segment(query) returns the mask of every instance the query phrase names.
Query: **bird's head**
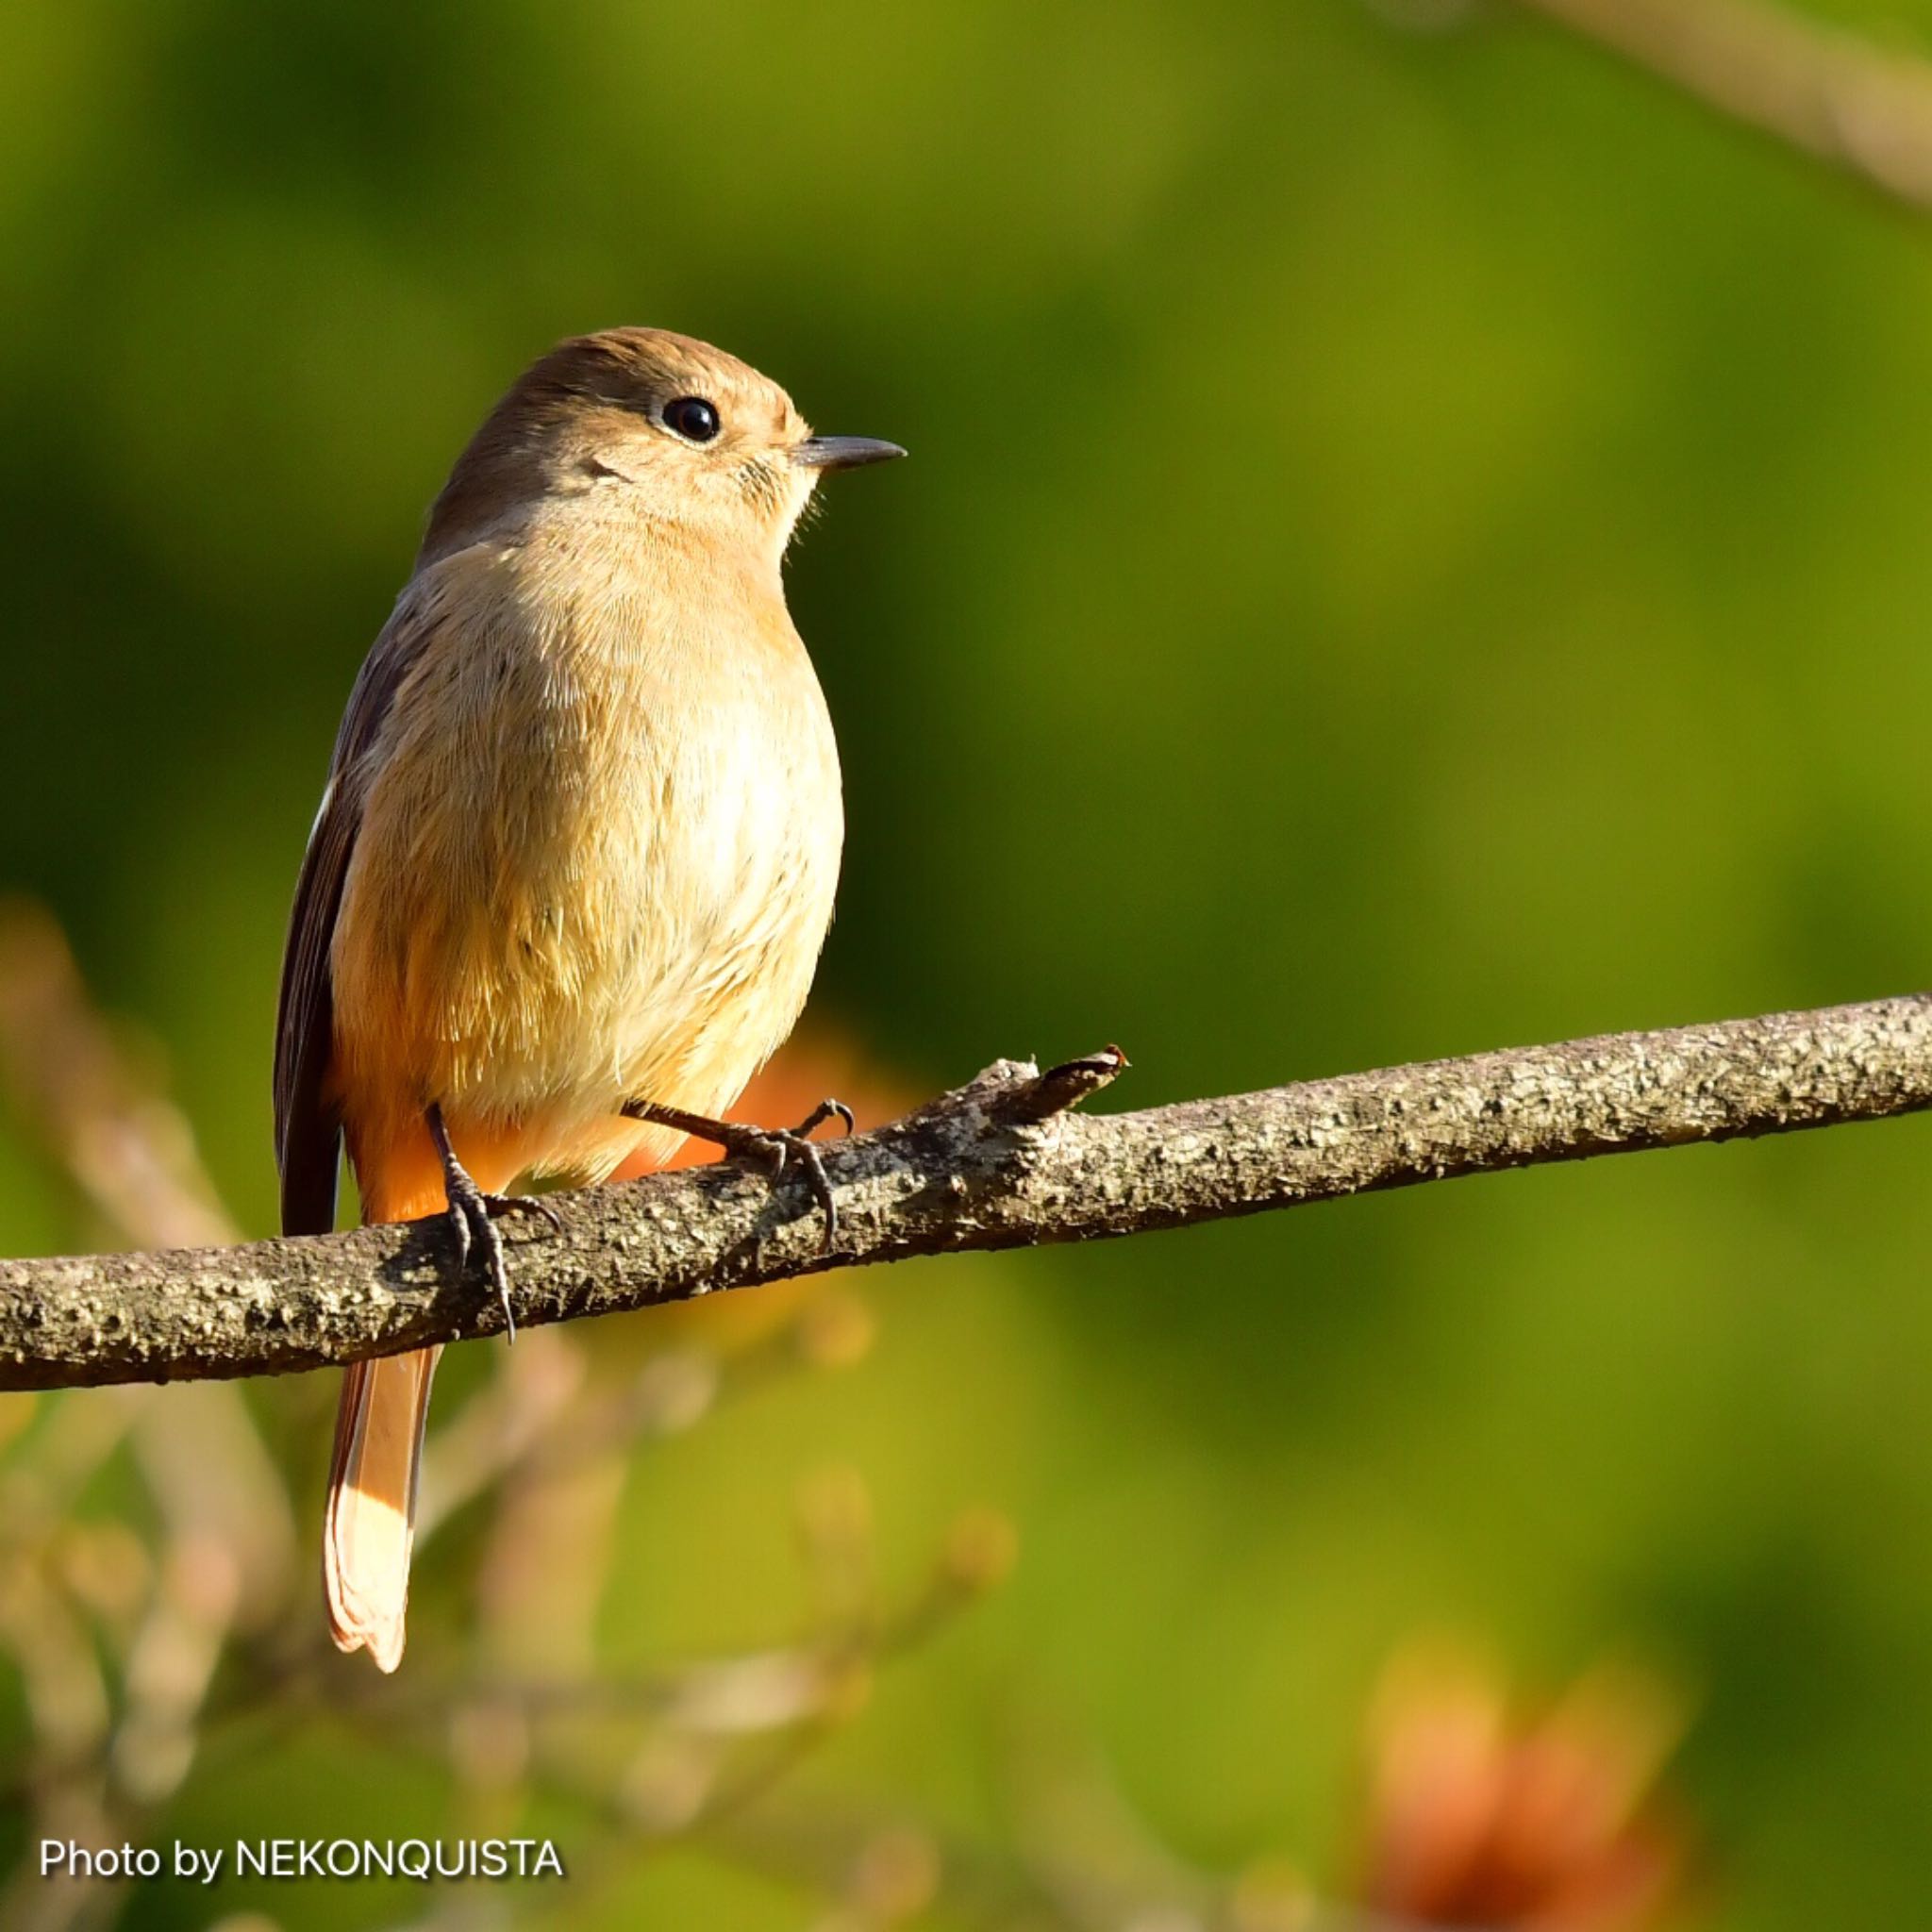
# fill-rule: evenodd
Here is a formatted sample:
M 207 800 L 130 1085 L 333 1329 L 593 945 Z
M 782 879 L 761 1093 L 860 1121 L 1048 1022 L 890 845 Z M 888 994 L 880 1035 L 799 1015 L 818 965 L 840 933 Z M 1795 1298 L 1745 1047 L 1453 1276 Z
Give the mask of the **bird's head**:
M 728 546 L 747 545 L 776 559 L 823 473 L 901 457 L 899 446 L 869 438 L 815 436 L 784 390 L 739 359 L 710 345 L 666 331 L 627 326 L 565 341 L 527 370 L 491 413 L 458 463 L 432 513 L 423 554 L 425 560 L 473 541 L 508 510 L 540 499 L 605 495 L 645 522 L 684 526 Z

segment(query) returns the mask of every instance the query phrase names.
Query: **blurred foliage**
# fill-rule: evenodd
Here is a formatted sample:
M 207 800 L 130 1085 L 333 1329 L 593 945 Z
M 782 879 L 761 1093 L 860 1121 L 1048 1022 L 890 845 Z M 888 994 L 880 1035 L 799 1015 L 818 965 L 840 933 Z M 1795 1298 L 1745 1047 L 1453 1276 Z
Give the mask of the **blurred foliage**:
M 1932 236 L 1924 225 L 1511 12 L 1314 0 L 949 6 L 175 0 L 21 0 L 0 58 L 0 549 L 11 614 L 0 753 L 0 881 L 52 907 L 104 1001 L 159 1041 L 222 1195 L 254 1232 L 272 1221 L 266 1070 L 284 909 L 341 704 L 451 457 L 514 371 L 560 334 L 631 320 L 709 336 L 774 374 L 819 425 L 903 440 L 910 464 L 841 483 L 792 563 L 793 604 L 841 724 L 852 820 L 845 889 L 816 1001 L 916 1090 L 1012 1051 L 1128 1046 L 1127 1105 L 1502 1043 L 1877 994 L 1924 984 L 1931 957 Z M 620 1499 L 600 1669 L 759 1642 L 804 1606 L 787 1551 L 787 1490 L 822 1463 L 865 1472 L 882 1574 L 903 1596 L 955 1511 L 985 1500 L 1022 1524 L 1024 1559 L 997 1599 L 912 1659 L 798 1778 L 828 1802 L 913 1810 L 999 1840 L 1024 1835 L 1004 1771 L 1041 1711 L 1092 1740 L 1139 1813 L 1184 1855 L 1224 1865 L 1341 1841 L 1369 1700 L 1387 1656 L 1420 1624 L 1472 1628 L 1547 1685 L 1628 1641 L 1699 1692 L 1681 1792 L 1712 1839 L 1728 1925 L 1907 1924 L 1923 1915 L 1924 1765 L 1932 1749 L 1932 1304 L 1923 1281 L 1932 1124 L 1924 1123 L 1537 1173 L 1099 1250 L 895 1270 L 875 1288 L 880 1343 L 850 1375 L 800 1378 L 638 1455 Z M 210 1761 L 160 1823 L 179 1836 L 458 1828 L 446 1780 L 315 1717 L 238 1768 Z M 554 1925 L 795 1926 L 797 1898 L 695 1851 L 657 1854 L 612 1887 L 525 1901 Z M 80 1245 L 96 1232 L 25 1124 L 0 1132 L 0 1244 Z M 313 1531 L 330 1391 L 321 1382 L 247 1391 Z M 411 1670 L 467 1617 L 478 1554 L 458 1522 L 426 1557 Z M 281 1887 L 251 1899 L 292 1926 L 388 1923 L 375 1890 Z M 1907 44 L 1932 39 L 1932 0 L 1845 0 L 1821 10 Z M 126 1924 L 184 1926 L 196 1907 L 161 1889 L 132 1896 Z M 469 1350 L 444 1369 L 444 1406 L 498 1371 Z M 557 1828 L 589 1860 L 615 1828 L 576 1814 Z

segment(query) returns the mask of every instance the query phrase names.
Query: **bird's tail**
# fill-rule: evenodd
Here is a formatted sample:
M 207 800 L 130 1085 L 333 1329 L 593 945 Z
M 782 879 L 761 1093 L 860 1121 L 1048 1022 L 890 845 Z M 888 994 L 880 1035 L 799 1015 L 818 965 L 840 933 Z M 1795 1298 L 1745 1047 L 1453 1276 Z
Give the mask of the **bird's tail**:
M 379 1669 L 393 1672 L 403 1654 L 418 1474 L 431 1386 L 439 1347 L 356 1363 L 347 1370 L 339 1407 L 325 1533 L 325 1580 L 331 1631 L 337 1646 L 346 1652 L 366 1646 Z
M 360 1362 L 348 1368 L 340 1402 L 325 1526 L 324 1573 L 329 1620 L 335 1643 L 345 1652 L 364 1646 L 383 1672 L 395 1671 L 404 1650 L 419 1467 L 431 1386 L 440 1347 Z M 392 1141 L 368 1140 L 355 1150 L 365 1223 L 401 1222 L 436 1214 L 448 1205 L 440 1158 L 420 1119 L 399 1122 Z M 469 1137 L 458 1144 L 467 1169 L 487 1191 L 506 1187 L 522 1166 L 521 1149 L 507 1136 L 500 1145 L 484 1137 Z

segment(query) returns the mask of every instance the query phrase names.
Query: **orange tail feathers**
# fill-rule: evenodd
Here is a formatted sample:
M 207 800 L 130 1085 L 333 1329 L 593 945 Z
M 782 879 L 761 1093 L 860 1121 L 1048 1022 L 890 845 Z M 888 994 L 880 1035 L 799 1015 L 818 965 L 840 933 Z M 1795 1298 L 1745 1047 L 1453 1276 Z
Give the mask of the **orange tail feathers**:
M 332 1637 L 343 1652 L 366 1647 L 380 1670 L 393 1673 L 403 1657 L 419 1469 L 432 1381 L 441 1347 L 360 1362 L 347 1369 L 339 1407 L 325 1526 L 324 1578 Z M 446 1207 L 445 1183 L 425 1126 L 405 1145 L 379 1158 L 360 1148 L 357 1168 L 366 1223 L 403 1221 L 433 1214 Z M 458 1140 L 458 1156 L 481 1187 L 494 1192 L 512 1181 L 522 1163 L 508 1147 L 473 1147 Z
M 331 1632 L 338 1648 L 348 1651 L 366 1646 L 380 1670 L 393 1673 L 403 1654 L 418 1474 L 429 1395 L 440 1348 L 357 1363 L 347 1370 L 339 1409 L 325 1533 L 325 1580 Z

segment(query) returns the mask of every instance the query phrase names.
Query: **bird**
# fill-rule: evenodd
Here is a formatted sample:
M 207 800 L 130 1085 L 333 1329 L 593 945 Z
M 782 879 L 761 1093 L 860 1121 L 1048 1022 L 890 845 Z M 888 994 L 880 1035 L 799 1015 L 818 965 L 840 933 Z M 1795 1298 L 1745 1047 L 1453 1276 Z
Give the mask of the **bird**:
M 663 329 L 621 326 L 563 341 L 525 370 L 485 419 L 434 501 L 412 572 L 354 682 L 297 880 L 278 997 L 273 1098 L 284 1233 L 330 1232 L 344 1148 L 367 1224 L 448 1215 L 459 1269 L 477 1265 L 510 1314 L 500 1215 L 546 1206 L 507 1191 L 523 1177 L 594 1182 L 635 1156 L 667 1158 L 690 1133 L 778 1170 L 796 1155 L 835 1222 L 809 1132 L 845 1108 L 828 1100 L 796 1129 L 767 1130 L 720 1119 L 798 1018 L 831 920 L 845 828 L 838 749 L 820 681 L 787 609 L 781 562 L 822 475 L 905 455 L 881 439 L 815 434 L 781 387 L 719 348 Z M 391 1673 L 403 1657 L 418 1468 L 437 1347 L 348 1367 L 339 1407 L 325 1526 L 325 1595 L 333 1641 Z

